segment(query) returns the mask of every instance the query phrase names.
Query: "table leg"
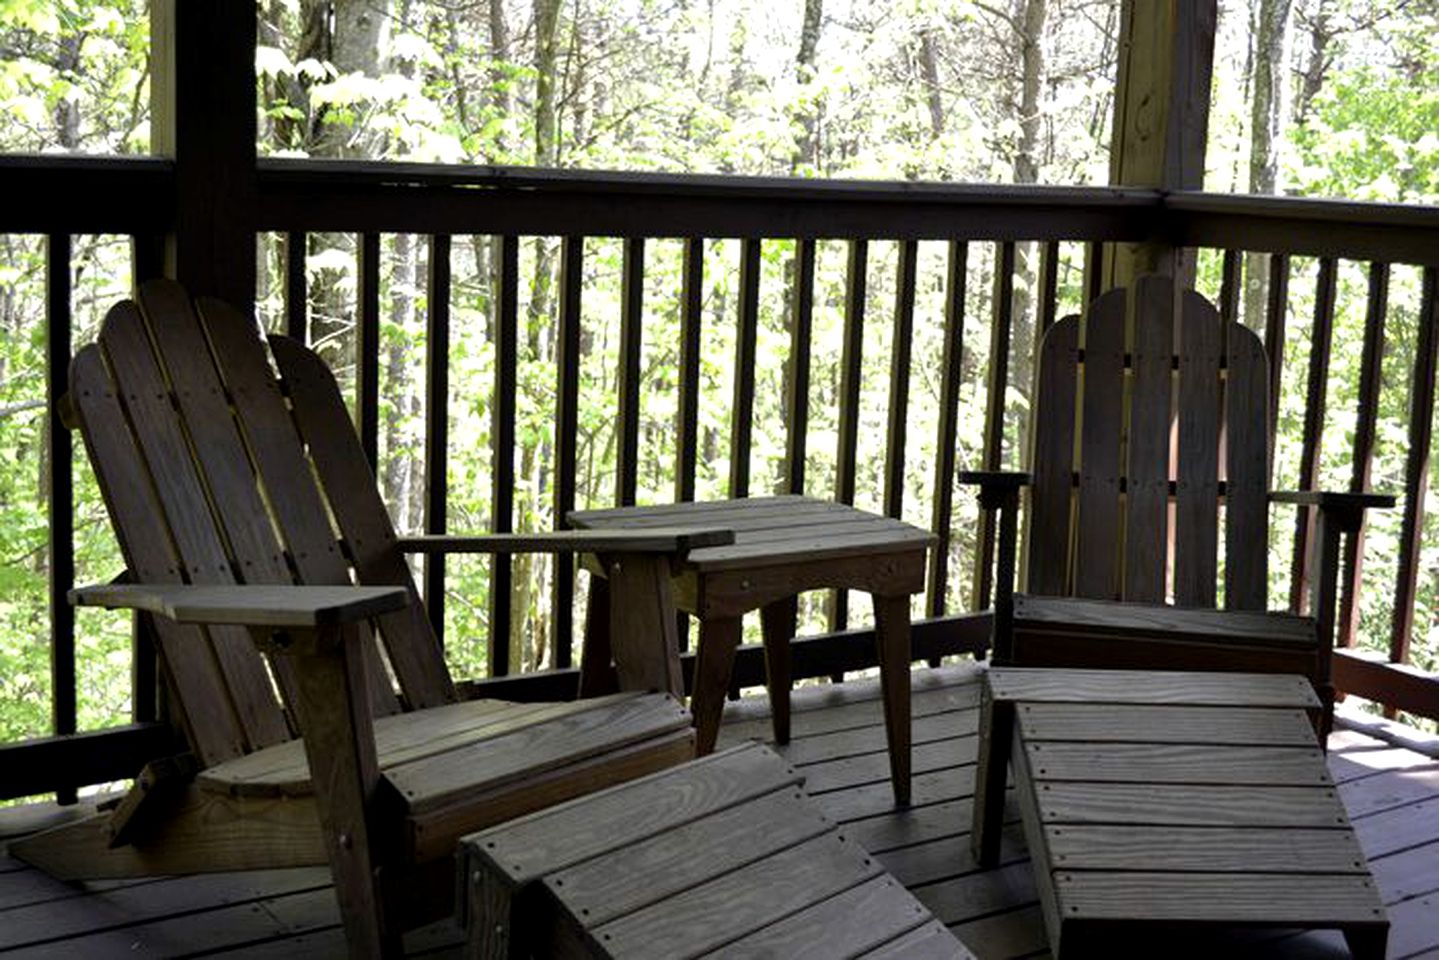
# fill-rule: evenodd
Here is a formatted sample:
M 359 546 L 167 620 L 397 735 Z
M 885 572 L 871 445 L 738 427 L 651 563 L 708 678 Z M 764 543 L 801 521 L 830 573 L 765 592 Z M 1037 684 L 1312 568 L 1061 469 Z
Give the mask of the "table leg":
M 971 847 L 976 863 L 983 869 L 991 869 L 998 865 L 1006 785 L 1014 727 L 1014 702 L 993 699 L 988 677 L 983 680 L 982 700 L 980 709 L 978 755 L 971 824 Z
M 797 597 L 791 597 L 766 605 L 761 612 L 768 687 L 773 723 L 774 739 L 777 744 L 787 744 L 790 739 L 790 695 L 792 684 L 792 667 L 791 644 L 795 631 L 797 611 Z
M 876 625 L 875 634 L 880 671 L 893 789 L 897 806 L 906 806 L 910 801 L 911 756 L 910 665 L 910 599 L 908 595 L 892 596 L 872 595 Z
M 696 754 L 701 757 L 713 751 L 722 717 L 728 683 L 742 632 L 742 620 L 738 617 L 721 617 L 703 620 L 701 624 L 691 707 L 697 733 Z
M 590 578 L 581 666 L 579 696 L 592 697 L 615 692 L 614 674 L 611 670 L 612 650 L 610 634 L 611 621 L 609 584 L 605 578 L 593 575 Z

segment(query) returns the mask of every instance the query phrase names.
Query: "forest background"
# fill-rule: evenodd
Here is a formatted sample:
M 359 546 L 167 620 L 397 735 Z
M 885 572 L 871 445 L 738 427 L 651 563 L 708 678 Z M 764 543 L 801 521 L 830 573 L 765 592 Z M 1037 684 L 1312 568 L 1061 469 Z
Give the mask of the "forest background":
M 820 177 L 1103 185 L 1106 181 L 1120 0 L 259 0 L 258 99 L 261 155 Z M 1205 189 L 1434 203 L 1439 188 L 1439 0 L 1221 0 Z M 41 238 L 0 235 L 0 742 L 47 733 L 50 716 L 43 251 Z M 148 153 L 148 16 L 144 0 L 0 0 L 0 152 Z M 402 531 L 423 525 L 425 238 L 383 237 L 380 485 Z M 455 240 L 450 371 L 449 528 L 487 529 L 496 243 L 480 235 Z M 523 244 L 515 528 L 551 528 L 557 238 L 531 237 Z M 577 504 L 613 503 L 621 243 L 602 238 L 586 241 Z M 672 499 L 680 244 L 656 240 L 647 246 L 639 502 Z M 739 244 L 706 242 L 698 498 L 726 496 Z M 920 244 L 905 500 L 905 519 L 928 525 L 942 336 L 944 244 Z M 784 467 L 784 386 L 792 241 L 764 241 L 751 492 L 777 487 Z M 845 263 L 843 245 L 821 241 L 816 276 L 807 493 L 833 494 Z M 1419 308 L 1419 272 L 1397 267 L 1392 280 L 1373 487 L 1402 491 L 1409 390 Z M 312 234 L 307 252 L 310 337 L 349 385 L 355 368 L 355 237 Z M 1365 265 L 1341 261 L 1322 480 L 1331 487 L 1347 483 L 1363 329 Z M 129 718 L 130 621 L 110 613 L 81 611 L 77 631 L 81 730 Z M 1316 262 L 1294 259 L 1276 457 L 1276 487 L 1292 487 L 1297 477 Z M 446 655 L 462 677 L 488 672 L 488 565 L 452 559 L 446 583 Z M 73 268 L 76 346 L 91 340 L 105 308 L 129 292 L 129 242 L 118 236 L 76 236 Z M 869 323 L 865 334 L 857 505 L 878 509 L 888 385 L 887 323 Z M 1033 345 L 1035 252 L 1020 244 L 1006 420 L 1006 464 L 1022 463 Z M 518 561 L 510 662 L 527 671 L 553 664 L 557 638 L 551 636 L 548 559 Z M 1401 511 L 1375 517 L 1366 543 L 1359 644 L 1384 649 L 1389 633 Z M 983 410 L 993 252 L 975 244 L 969 259 L 961 411 Z M 122 566 L 84 453 L 76 453 L 77 580 L 112 578 Z M 1412 659 L 1427 670 L 1439 667 L 1439 502 L 1429 493 Z M 961 493 L 951 548 L 948 608 L 969 608 L 975 505 Z M 265 235 L 257 246 L 261 319 L 274 326 L 282 319 L 282 243 Z M 895 244 L 871 243 L 868 313 L 886 317 L 894 304 Z M 1271 523 L 1271 598 L 1286 597 L 1293 523 Z M 1266 258 L 1245 260 L 1242 320 L 1262 330 Z M 1079 308 L 1082 251 L 1062 246 L 1061 310 Z M 960 416 L 959 464 L 977 465 L 983 418 Z M 1200 257 L 1200 290 L 1217 294 L 1218 258 Z M 801 631 L 823 629 L 819 602 L 802 604 Z

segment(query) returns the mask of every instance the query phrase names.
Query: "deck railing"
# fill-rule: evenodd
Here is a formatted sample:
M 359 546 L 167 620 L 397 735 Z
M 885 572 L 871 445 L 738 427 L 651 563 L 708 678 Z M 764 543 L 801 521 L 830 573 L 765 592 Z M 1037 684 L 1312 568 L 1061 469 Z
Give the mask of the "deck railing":
M 1218 300 L 1225 315 L 1238 317 L 1245 254 L 1269 253 L 1264 327 L 1275 387 L 1281 386 L 1293 257 L 1318 257 L 1298 481 L 1313 488 L 1320 472 L 1337 275 L 1341 261 L 1360 261 L 1369 274 L 1368 299 L 1349 484 L 1363 489 L 1373 460 L 1390 265 L 1412 265 L 1423 270 L 1416 347 L 1401 361 L 1413 384 L 1394 613 L 1386 655 L 1344 655 L 1335 666 L 1339 688 L 1423 716 L 1439 717 L 1439 682 L 1408 664 L 1423 534 L 1439 325 L 1439 211 L 1415 207 L 1112 189 L 843 182 L 268 160 L 260 161 L 257 229 L 284 235 L 286 328 L 301 336 L 306 330 L 306 234 L 346 232 L 358 235 L 356 409 L 363 444 L 374 459 L 380 431 L 380 236 L 393 233 L 428 236 L 425 478 L 423 522 L 431 533 L 445 528 L 451 284 L 449 253 L 454 236 L 494 237 L 499 295 L 492 311 L 495 379 L 491 437 L 493 527 L 504 531 L 513 523 L 520 239 L 559 237 L 553 516 L 576 507 L 576 419 L 585 238 L 622 239 L 615 502 L 634 502 L 640 466 L 640 376 L 647 240 L 681 241 L 674 498 L 694 498 L 699 450 L 701 286 L 707 240 L 737 240 L 737 309 L 727 495 L 763 494 L 750 474 L 762 243 L 793 241 L 793 266 L 786 291 L 790 389 L 783 401 L 786 436 L 780 488 L 804 492 L 809 396 L 818 243 L 843 242 L 846 258 L 834 476 L 826 488 L 847 503 L 856 499 L 861 363 L 871 243 L 896 243 L 881 510 L 904 515 L 906 451 L 915 449 L 907 418 L 920 242 L 944 242 L 943 333 L 929 523 L 940 538 L 915 639 L 917 659 L 980 650 L 988 632 L 983 618 L 950 609 L 955 578 L 970 577 L 969 606 L 987 606 L 994 531 L 981 524 L 968 557 L 951 550 L 957 517 L 953 499 L 963 331 L 979 297 L 965 287 L 972 256 L 992 257 L 983 439 L 972 467 L 1022 466 L 1024 445 L 1006 432 L 1019 260 L 1037 250 L 1025 296 L 1036 334 L 1062 311 L 1059 273 L 1083 249 L 1100 243 L 1162 241 L 1219 258 Z M 76 233 L 118 233 L 133 236 L 136 279 L 161 273 L 164 234 L 174 219 L 171 167 L 165 160 L 0 158 L 11 201 L 0 212 L 0 233 L 43 233 L 48 241 L 50 449 L 52 654 L 55 738 L 0 747 L 9 776 L 0 796 L 18 796 L 121 778 L 170 746 L 157 710 L 153 655 L 137 630 L 133 726 L 75 736 L 74 624 L 64 597 L 72 578 L 70 440 L 57 421 L 69 352 L 69 238 Z M 872 647 L 851 631 L 843 595 L 827 608 L 828 634 L 800 642 L 795 665 L 799 676 L 822 676 L 872 664 Z M 570 643 L 557 643 L 551 675 L 509 679 L 508 644 L 492 642 L 490 662 L 503 696 L 553 695 L 570 685 Z M 1363 556 L 1362 534 L 1344 555 L 1341 631 L 1351 643 L 1357 628 Z M 492 568 L 491 636 L 509 636 L 510 561 L 502 558 Z M 556 637 L 572 636 L 573 570 L 556 567 L 551 616 Z M 1302 604 L 1308 523 L 1296 524 L 1290 603 Z M 436 623 L 443 624 L 444 567 L 436 562 L 426 567 L 423 588 Z M 755 653 L 737 664 L 739 683 L 760 683 L 763 666 Z

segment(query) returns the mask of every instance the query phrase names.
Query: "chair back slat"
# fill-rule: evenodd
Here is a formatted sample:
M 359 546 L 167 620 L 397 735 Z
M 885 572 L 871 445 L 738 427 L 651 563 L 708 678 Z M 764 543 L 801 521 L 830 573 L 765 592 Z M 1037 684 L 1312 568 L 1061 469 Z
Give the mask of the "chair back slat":
M 212 513 L 210 496 L 192 453 L 192 443 L 156 358 L 140 312 L 132 303 L 118 305 L 108 314 L 99 339 L 142 457 L 188 582 L 200 584 L 230 584 L 238 582 L 226 545 Z M 212 647 L 225 677 L 232 706 L 245 731 L 251 749 L 285 740 L 292 736 L 265 668 L 246 630 L 237 628 L 211 628 Z
M 70 398 L 82 438 L 112 521 L 125 562 L 135 576 L 149 583 L 182 583 L 182 563 L 155 499 L 152 484 L 99 346 L 92 344 L 77 352 L 70 366 Z M 197 755 L 208 765 L 242 755 L 250 749 L 250 738 L 230 699 L 226 677 L 220 666 L 228 660 L 219 649 L 230 639 L 156 618 L 154 623 L 157 645 L 175 695 L 171 710 Z
M 1082 399 L 1078 501 L 1073 583 L 1075 596 L 1097 599 L 1113 599 L 1118 593 L 1121 470 L 1120 463 L 1123 416 L 1125 296 L 1123 291 L 1111 291 L 1094 301 L 1085 328 L 1081 381 Z
M 1236 324 L 1229 326 L 1226 346 L 1225 433 L 1223 473 L 1226 487 L 1225 607 L 1240 610 L 1264 610 L 1267 606 L 1268 563 L 1268 536 L 1269 386 L 1267 358 L 1260 338 L 1252 331 Z
M 1094 300 L 1083 323 L 1083 350 L 1075 349 L 1081 323 L 1069 317 L 1052 326 L 1041 345 L 1032 466 L 1030 539 L 1024 590 L 1035 594 L 1215 607 L 1217 597 L 1220 509 L 1223 505 L 1225 606 L 1260 611 L 1267 605 L 1268 366 L 1260 339 L 1242 325 L 1224 321 L 1210 303 L 1190 290 L 1177 293 L 1171 277 L 1140 277 L 1132 291 L 1113 290 Z M 1077 444 L 1073 409 L 1080 409 Z
M 1076 394 L 1079 353 L 1079 317 L 1070 315 L 1057 322 L 1046 332 L 1042 340 L 1034 422 L 1040 426 L 1033 433 L 1032 471 L 1029 535 L 1025 587 L 1030 592 L 1046 595 L 1063 595 L 1069 592 L 1067 575 L 1071 545 L 1071 523 L 1074 488 L 1074 446 L 1076 423 Z
M 1174 312 L 1172 286 L 1145 276 L 1139 280 L 1127 325 L 1131 330 L 1132 353 L 1127 437 L 1126 506 L 1123 597 L 1140 602 L 1163 603 L 1167 590 L 1166 577 L 1169 536 L 1170 429 L 1173 386 Z
M 199 321 L 218 361 L 218 372 L 233 405 L 233 413 L 261 482 L 260 490 L 284 542 L 295 576 L 287 569 L 276 571 L 276 582 L 299 582 L 311 585 L 351 584 L 350 571 L 329 520 L 329 511 L 316 484 L 315 477 L 266 352 L 263 331 L 253 319 L 223 301 L 203 297 L 196 304 Z M 374 715 L 395 714 L 400 707 L 369 625 L 361 623 L 362 645 L 370 660 L 366 674 L 371 683 L 370 699 Z M 182 304 L 189 309 L 182 289 L 169 285 L 179 291 Z
M 1185 291 L 1180 321 L 1178 377 L 1178 440 L 1174 578 L 1174 594 L 1177 605 L 1214 608 L 1216 600 L 1218 525 L 1218 467 L 1222 341 L 1221 321 L 1216 310 L 1200 296 Z
M 380 618 L 380 627 L 390 661 L 410 709 L 452 702 L 456 695 L 437 640 L 418 597 L 408 565 L 397 546 L 395 530 L 377 490 L 374 477 L 331 371 L 314 352 L 288 337 L 270 337 L 271 349 L 293 404 L 295 419 L 350 554 L 359 583 L 367 585 L 398 585 L 407 587 L 411 599 L 406 608 Z

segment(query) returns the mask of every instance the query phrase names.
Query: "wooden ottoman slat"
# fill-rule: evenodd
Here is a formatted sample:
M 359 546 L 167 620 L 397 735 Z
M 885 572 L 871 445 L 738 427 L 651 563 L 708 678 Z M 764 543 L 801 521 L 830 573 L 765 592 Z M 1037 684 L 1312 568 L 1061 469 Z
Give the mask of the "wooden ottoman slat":
M 866 960 L 974 960 L 975 955 L 970 951 L 938 920 L 932 920 L 919 928 L 871 951 L 861 955 Z
M 1035 781 L 1068 781 L 1295 786 L 1300 785 L 1333 785 L 1323 761 L 1323 754 L 1315 743 L 1307 747 L 1261 747 L 1188 744 L 1115 743 L 1101 744 L 1037 742 L 1026 737 L 1025 747 Z
M 788 960 L 839 960 L 860 955 L 918 928 L 932 918 L 928 911 L 892 876 L 881 875 L 833 896 L 729 944 L 706 956 L 711 958 L 782 957 Z
M 1065 703 L 1146 704 L 1160 706 L 1187 705 L 1225 707 L 1293 707 L 1319 709 L 1320 703 L 1306 679 L 1297 675 L 1168 671 L 1007 668 L 991 668 L 987 677 L 996 700 L 1033 703 Z
M 1298 827 L 1348 826 L 1348 822 L 1332 788 L 1112 783 L 1058 782 L 1038 784 L 1044 823 L 1094 823 L 1193 826 L 1208 825 Z
M 1065 824 L 1044 826 L 1045 844 L 1056 867 L 1071 870 L 1160 870 L 1208 872 L 1245 871 L 1307 873 L 1368 873 L 1367 863 L 1350 829 L 1254 828 L 1237 831 L 1229 827 L 1122 826 Z
M 1056 871 L 1054 878 L 1065 914 L 1097 919 L 1126 919 L 1248 924 L 1282 927 L 1372 923 L 1384 917 L 1372 879 L 1365 875 L 1312 874 L 1297 882 L 1292 875 L 1271 874 Z
M 1131 705 L 1119 712 L 1106 703 L 1024 703 L 1017 714 L 1026 728 L 1026 739 L 1096 743 L 1121 742 L 1275 745 L 1314 746 L 1314 731 L 1303 708 L 1253 708 L 1240 711 L 1218 710 L 1204 706 L 1165 706 Z
M 775 852 L 829 832 L 834 827 L 797 789 L 788 788 L 619 849 L 604 858 L 596 858 L 546 876 L 546 884 L 557 890 L 563 887 L 565 905 L 589 926 L 595 926 L 693 887 L 718 874 L 740 869 Z
M 788 849 L 738 871 L 725 874 L 695 888 L 591 930 L 590 935 L 604 952 L 628 957 L 674 960 L 716 950 L 752 929 L 774 922 L 883 871 L 876 861 L 837 834 L 829 834 Z

